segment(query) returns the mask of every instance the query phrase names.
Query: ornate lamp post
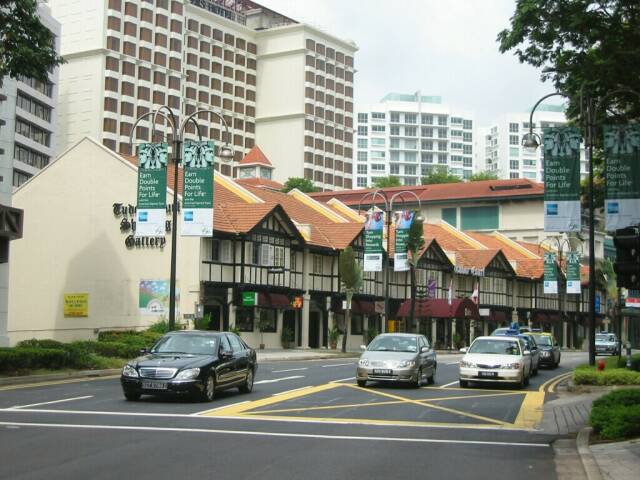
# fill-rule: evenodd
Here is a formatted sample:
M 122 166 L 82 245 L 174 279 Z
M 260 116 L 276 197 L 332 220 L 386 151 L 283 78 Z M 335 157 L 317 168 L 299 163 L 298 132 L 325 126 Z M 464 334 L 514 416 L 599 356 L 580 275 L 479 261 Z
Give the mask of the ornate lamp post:
M 160 116 L 170 125 L 172 132 L 172 153 L 174 165 L 173 190 L 172 221 L 171 234 L 172 234 L 170 280 L 169 325 L 170 331 L 175 328 L 176 279 L 177 239 L 178 169 L 181 160 L 182 146 L 186 126 L 188 122 L 192 122 L 195 126 L 200 141 L 202 141 L 202 136 L 200 132 L 200 127 L 195 118 L 196 116 L 204 113 L 218 117 L 221 121 L 225 129 L 227 141 L 221 149 L 219 157 L 225 161 L 230 161 L 233 157 L 233 151 L 228 143 L 229 129 L 223 116 L 212 110 L 205 109 L 197 111 L 183 119 L 181 124 L 169 106 L 162 106 L 137 118 L 130 130 L 129 144 L 133 144 L 133 137 L 138 123 L 148 117 L 153 116 L 152 121 L 151 139 L 154 139 L 156 121 Z

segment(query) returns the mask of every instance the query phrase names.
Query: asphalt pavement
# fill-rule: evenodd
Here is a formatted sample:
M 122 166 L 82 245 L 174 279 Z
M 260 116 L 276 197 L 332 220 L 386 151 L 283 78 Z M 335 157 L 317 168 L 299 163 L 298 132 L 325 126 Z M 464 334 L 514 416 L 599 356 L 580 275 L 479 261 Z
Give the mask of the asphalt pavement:
M 373 384 L 365 389 L 355 386 L 356 358 L 260 363 L 253 393 L 241 394 L 236 389 L 219 393 L 212 403 L 144 397 L 138 402 L 126 402 L 122 394 L 118 378 L 64 380 L 40 385 L 0 387 L 0 479 L 135 478 L 310 479 L 343 478 L 387 479 L 418 475 L 422 478 L 469 479 L 555 478 L 552 443 L 556 437 L 537 430 L 545 400 L 554 399 L 554 386 L 569 374 L 572 366 L 585 361 L 586 353 L 563 353 L 562 365 L 556 370 L 541 370 L 524 391 L 502 386 L 461 389 L 457 383 L 459 355 L 440 355 L 436 384 L 418 389 Z

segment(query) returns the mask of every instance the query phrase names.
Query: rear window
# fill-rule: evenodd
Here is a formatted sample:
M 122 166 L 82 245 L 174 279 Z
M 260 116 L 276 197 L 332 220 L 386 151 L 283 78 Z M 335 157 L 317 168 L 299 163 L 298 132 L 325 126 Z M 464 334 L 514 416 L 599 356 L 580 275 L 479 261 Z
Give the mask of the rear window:
M 552 346 L 552 344 L 551 337 L 546 335 L 533 335 L 538 345 L 548 346 Z
M 510 355 L 520 355 L 519 343 L 516 341 L 495 340 L 487 339 L 477 339 L 471 346 L 468 352 L 470 353 L 483 354 Z

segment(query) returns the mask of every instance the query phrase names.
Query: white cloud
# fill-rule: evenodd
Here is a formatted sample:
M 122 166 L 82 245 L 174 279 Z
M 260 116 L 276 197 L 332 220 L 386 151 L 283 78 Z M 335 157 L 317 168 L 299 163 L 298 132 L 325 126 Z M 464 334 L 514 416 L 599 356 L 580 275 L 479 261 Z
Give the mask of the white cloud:
M 523 65 L 510 53 L 500 55 L 496 39 L 498 32 L 507 27 L 515 8 L 515 0 L 258 0 L 261 4 L 299 21 L 311 24 L 341 38 L 354 40 L 360 48 L 356 55 L 356 73 L 355 88 L 356 103 L 376 102 L 389 91 L 412 93 L 419 90 L 425 95 L 441 95 L 444 103 L 475 112 L 480 124 L 487 125 L 500 115 L 508 112 L 527 111 L 541 95 L 554 91 L 552 84 L 542 84 L 539 79 L 539 71 L 527 65 Z

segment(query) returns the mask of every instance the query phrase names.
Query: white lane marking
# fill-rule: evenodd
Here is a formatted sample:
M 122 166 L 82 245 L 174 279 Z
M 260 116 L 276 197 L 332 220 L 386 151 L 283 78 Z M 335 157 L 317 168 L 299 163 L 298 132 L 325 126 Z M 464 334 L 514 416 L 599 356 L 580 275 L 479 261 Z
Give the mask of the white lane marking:
M 441 386 L 438 388 L 445 388 L 455 384 L 458 384 L 459 382 L 460 381 L 455 381 Z
M 324 368 L 328 368 L 342 366 L 346 366 L 355 365 L 355 363 L 343 363 L 339 364 L 335 364 L 323 365 L 320 367 Z
M 287 394 L 293 392 L 308 389 L 309 387 L 310 386 L 305 386 L 303 387 L 297 388 L 273 394 L 271 395 L 274 396 L 279 396 Z
M 484 441 L 442 439 L 384 437 L 364 436 L 329 435 L 252 431 L 192 428 L 162 427 L 129 426 L 109 425 L 69 424 L 43 423 L 14 422 L 0 422 L 0 425 L 8 426 L 29 427 L 58 428 L 137 431 L 155 431 L 233 435 L 300 438 L 338 440 L 374 441 L 381 442 L 422 443 L 456 444 L 506 446 L 529 447 L 538 447 L 549 448 L 550 444 L 538 443 Z
M 71 401 L 84 399 L 93 398 L 93 395 L 87 395 L 89 396 L 84 396 L 62 399 L 53 401 L 37 403 L 10 407 L 12 409 L 20 409 L 38 406 L 54 404 Z
M 306 368 L 299 368 L 280 370 L 275 370 L 270 373 L 282 373 L 296 371 L 303 371 L 308 369 L 308 367 L 304 367 Z
M 328 383 L 336 383 L 345 381 L 349 380 L 353 380 L 356 378 L 352 376 L 353 377 L 349 377 L 341 379 L 333 380 Z
M 460 363 L 458 362 L 451 362 L 449 363 L 444 364 L 446 365 L 457 365 Z
M 249 403 L 248 399 L 247 401 L 243 401 L 231 404 L 218 407 L 213 409 L 209 409 L 198 412 L 196 412 L 189 415 L 191 416 L 196 416 L 201 415 L 205 413 L 212 412 L 219 410 L 233 407 L 242 404 Z
M 254 382 L 254 386 L 256 384 L 262 384 L 273 383 L 286 380 L 296 379 L 300 378 L 304 378 L 304 376 L 298 376 L 292 376 L 279 378 L 275 379 L 265 380 Z

